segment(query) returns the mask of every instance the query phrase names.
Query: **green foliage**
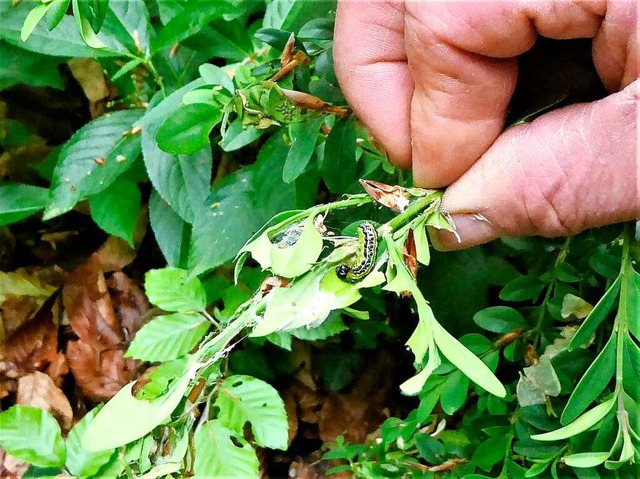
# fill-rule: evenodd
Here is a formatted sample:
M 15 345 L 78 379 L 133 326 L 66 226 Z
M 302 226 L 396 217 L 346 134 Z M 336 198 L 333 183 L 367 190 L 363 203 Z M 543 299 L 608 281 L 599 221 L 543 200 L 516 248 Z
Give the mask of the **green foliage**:
M 364 363 L 363 350 L 375 355 L 383 336 L 406 342 L 415 368 L 415 376 L 395 374 L 402 392 L 413 397 L 413 410 L 403 417 L 388 417 L 369 444 L 350 444 L 341 439 L 325 447 L 334 472 L 349 471 L 356 477 L 468 478 L 581 477 L 633 477 L 639 449 L 640 281 L 634 225 L 584 233 L 562 243 L 538 238 L 506 238 L 486 247 L 453 254 L 431 252 L 425 227 L 454 229 L 440 207 L 442 192 L 410 188 L 347 108 L 333 71 L 332 42 L 335 2 L 291 0 L 194 2 L 182 0 L 55 0 L 44 2 L 0 2 L 0 91 L 21 84 L 64 88 L 58 66 L 73 57 L 96 59 L 121 93 L 104 114 L 80 127 L 44 164 L 30 164 L 0 187 L 0 227 L 40 214 L 45 221 L 86 206 L 98 227 L 134 246 L 149 216 L 150 229 L 169 267 L 147 271 L 144 285 L 149 300 L 162 311 L 135 335 L 126 356 L 157 364 L 136 384 L 128 384 L 100 410 L 94 409 L 70 431 L 65 441 L 54 417 L 35 408 L 16 406 L 0 414 L 0 447 L 33 465 L 32 478 L 66 473 L 82 477 L 257 477 L 261 472 L 255 447 L 287 449 L 287 415 L 277 390 L 268 383 L 287 370 L 280 359 L 300 340 L 322 345 L 320 374 L 326 388 L 344 392 L 356 381 Z M 335 267 L 363 257 L 353 227 L 366 219 L 375 224 L 379 244 L 372 273 L 351 284 L 337 278 Z M 0 149 L 9 152 L 32 141 L 28 127 L 14 120 L 1 118 Z M 388 195 L 401 203 L 383 209 L 357 184 L 361 177 L 398 186 Z M 397 304 L 410 305 L 416 313 L 397 321 L 391 312 Z M 287 280 L 279 283 L 260 283 L 269 273 Z M 294 51 L 279 58 L 292 35 Z M 416 279 L 412 261 L 426 266 Z M 281 73 L 281 66 L 295 60 L 295 68 Z M 229 262 L 236 257 L 233 279 Z

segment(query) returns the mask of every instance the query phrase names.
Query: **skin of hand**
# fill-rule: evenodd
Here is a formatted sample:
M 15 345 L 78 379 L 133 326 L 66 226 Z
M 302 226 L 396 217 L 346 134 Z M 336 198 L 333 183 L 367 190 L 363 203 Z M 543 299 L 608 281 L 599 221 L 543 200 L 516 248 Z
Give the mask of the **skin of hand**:
M 434 239 L 439 249 L 456 249 L 480 244 L 502 236 L 529 235 L 568 236 L 592 227 L 640 218 L 640 185 L 637 119 L 640 108 L 640 43 L 636 2 L 632 0 L 588 0 L 437 1 L 339 0 L 334 41 L 334 62 L 340 85 L 351 106 L 387 151 L 392 163 L 413 170 L 415 185 L 432 188 L 447 186 L 442 208 L 451 214 L 461 241 L 442 231 Z M 532 48 L 538 35 L 554 39 L 592 38 L 594 65 L 610 96 L 592 103 L 571 105 L 543 115 L 531 122 L 503 131 L 506 110 L 517 80 L 517 56 Z

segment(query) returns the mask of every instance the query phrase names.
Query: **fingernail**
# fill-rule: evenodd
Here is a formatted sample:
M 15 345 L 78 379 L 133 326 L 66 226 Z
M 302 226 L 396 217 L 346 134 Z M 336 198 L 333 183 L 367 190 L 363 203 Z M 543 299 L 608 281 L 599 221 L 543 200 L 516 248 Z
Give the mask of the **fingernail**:
M 499 237 L 499 234 L 489 221 L 481 215 L 461 214 L 457 215 L 453 215 L 452 219 L 455 226 L 457 235 L 445 230 L 431 230 L 430 233 L 432 243 L 435 249 L 444 251 L 461 249 L 485 243 L 490 241 Z

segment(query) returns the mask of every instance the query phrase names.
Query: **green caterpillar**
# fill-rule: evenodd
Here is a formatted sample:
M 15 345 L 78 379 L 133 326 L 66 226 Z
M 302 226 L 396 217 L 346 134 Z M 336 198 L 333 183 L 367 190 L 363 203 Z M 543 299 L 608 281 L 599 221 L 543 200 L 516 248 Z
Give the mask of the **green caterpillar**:
M 369 274 L 374 268 L 377 252 L 378 238 L 376 230 L 372 223 L 368 222 L 363 222 L 357 228 L 358 240 L 359 246 L 357 255 L 354 261 L 347 263 L 342 263 L 336 267 L 336 274 L 342 280 L 351 283 L 359 281 Z

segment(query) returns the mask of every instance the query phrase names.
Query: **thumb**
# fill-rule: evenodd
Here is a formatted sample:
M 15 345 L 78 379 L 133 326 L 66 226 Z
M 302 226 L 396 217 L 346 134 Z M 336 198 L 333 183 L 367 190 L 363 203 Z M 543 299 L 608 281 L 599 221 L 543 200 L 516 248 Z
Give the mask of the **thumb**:
M 636 80 L 623 90 L 597 102 L 570 106 L 544 115 L 533 122 L 507 129 L 469 170 L 446 190 L 443 201 L 443 209 L 452 215 L 460 241 L 447 232 L 438 232 L 435 242 L 441 249 L 457 249 L 487 242 L 500 236 L 539 235 L 550 237 L 576 234 L 588 228 L 640 218 L 640 165 L 637 148 L 638 138 L 637 117 L 640 106 L 640 80 Z

